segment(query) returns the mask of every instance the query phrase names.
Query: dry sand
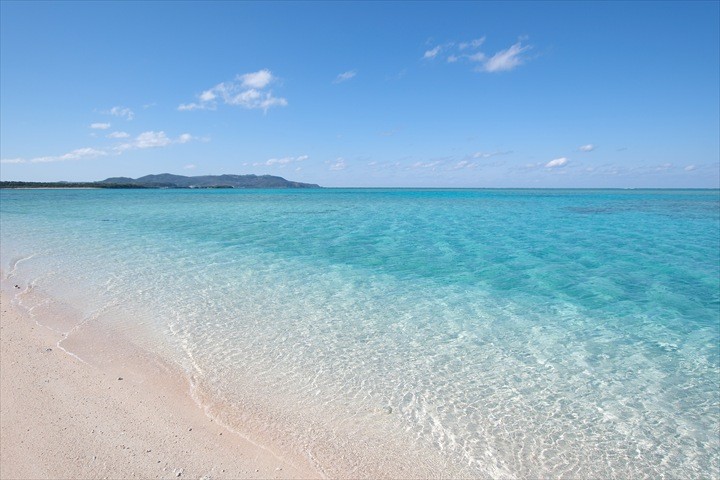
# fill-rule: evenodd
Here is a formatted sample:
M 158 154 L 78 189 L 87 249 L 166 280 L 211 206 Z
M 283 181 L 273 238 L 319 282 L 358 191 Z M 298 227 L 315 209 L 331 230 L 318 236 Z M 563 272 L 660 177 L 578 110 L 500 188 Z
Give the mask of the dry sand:
M 316 478 L 320 476 L 304 458 L 291 458 L 271 446 L 260 446 L 209 419 L 190 397 L 187 381 L 170 370 L 141 358 L 120 362 L 85 362 L 63 350 L 63 335 L 37 322 L 13 302 L 14 286 L 3 281 L 0 303 L 0 479 L 87 478 L 202 478 L 206 479 L 237 478 Z M 114 346 L 103 344 L 103 338 L 73 339 L 91 346 L 97 352 L 111 352 Z

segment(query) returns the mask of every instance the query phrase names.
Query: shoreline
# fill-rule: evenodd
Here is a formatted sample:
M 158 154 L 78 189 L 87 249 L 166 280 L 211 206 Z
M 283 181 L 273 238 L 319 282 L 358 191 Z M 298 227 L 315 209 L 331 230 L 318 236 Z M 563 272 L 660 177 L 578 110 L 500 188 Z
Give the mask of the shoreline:
M 292 458 L 259 444 L 210 418 L 191 397 L 188 381 L 171 367 L 138 351 L 127 352 L 130 346 L 94 332 L 72 333 L 72 344 L 86 347 L 91 355 L 77 356 L 72 346 L 67 350 L 64 343 L 71 338 L 48 324 L 44 325 L 18 305 L 15 297 L 21 290 L 3 277 L 0 285 L 0 478 L 205 478 L 321 478 L 320 474 L 304 459 Z
M 128 336 L 124 329 L 109 325 L 67 303 L 63 298 L 48 295 L 18 273 L 18 265 L 25 257 L 10 264 L 10 269 L 0 273 L 0 480 L 27 478 L 167 478 L 186 477 L 203 479 L 300 478 L 474 478 L 473 474 L 403 434 L 394 418 L 384 409 L 351 408 L 332 420 L 328 416 L 309 418 L 309 412 L 264 396 L 273 392 L 252 395 L 239 404 L 228 404 L 199 385 L 194 375 L 169 358 L 137 342 L 139 338 Z M 391 436 L 377 426 L 395 422 Z

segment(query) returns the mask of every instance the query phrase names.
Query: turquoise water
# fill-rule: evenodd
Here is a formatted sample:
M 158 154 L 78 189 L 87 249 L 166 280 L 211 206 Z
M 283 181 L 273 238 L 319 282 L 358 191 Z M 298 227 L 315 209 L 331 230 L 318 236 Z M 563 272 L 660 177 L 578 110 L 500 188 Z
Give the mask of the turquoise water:
M 197 398 L 211 411 L 240 426 L 269 419 L 293 449 L 302 450 L 330 475 L 336 459 L 331 445 L 380 457 L 395 444 L 429 453 L 425 472 L 431 474 L 451 466 L 467 476 L 522 477 L 681 478 L 720 476 L 720 193 L 716 190 L 322 190 L 223 190 L 0 190 L 0 254 L 4 273 L 82 308 L 84 322 L 104 322 L 110 329 L 139 334 L 138 342 L 177 362 L 192 380 Z M 368 445 L 376 438 L 388 439 L 384 445 Z

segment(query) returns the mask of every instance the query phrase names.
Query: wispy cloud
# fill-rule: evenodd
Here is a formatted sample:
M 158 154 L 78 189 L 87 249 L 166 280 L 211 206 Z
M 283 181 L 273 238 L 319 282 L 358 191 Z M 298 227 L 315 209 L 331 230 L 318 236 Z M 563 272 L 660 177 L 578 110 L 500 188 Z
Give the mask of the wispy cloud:
M 264 162 L 254 163 L 253 166 L 281 166 L 286 165 L 292 163 L 306 161 L 310 157 L 307 155 L 301 155 L 299 156 L 289 156 L 278 158 L 271 158 Z
M 90 126 L 91 129 L 95 129 L 104 130 L 108 129 L 112 126 L 111 125 L 110 123 L 92 123 Z
M 440 45 L 437 46 L 431 49 L 424 52 L 423 59 L 432 59 L 438 56 L 440 52 L 441 52 L 443 47 Z
M 468 48 L 470 48 L 475 49 L 480 47 L 485 41 L 486 37 L 484 35 L 483 37 L 469 41 L 470 42 L 461 42 L 457 45 L 459 50 L 464 50 Z
M 442 163 L 439 161 L 431 161 L 427 162 L 419 161 L 411 165 L 410 168 L 415 169 L 424 169 L 429 168 L 433 169 Z
M 182 167 L 184 169 L 191 170 L 196 168 L 196 165 L 192 164 L 187 164 Z
M 485 158 L 490 158 L 492 157 L 506 155 L 512 153 L 512 151 L 496 151 L 494 152 L 477 152 L 472 155 L 472 158 L 478 159 Z
M 683 169 L 686 171 L 692 171 L 696 169 L 696 166 L 694 165 L 688 165 Z
M 587 145 L 583 145 L 578 148 L 579 151 L 588 152 L 594 151 L 595 147 L 593 144 L 585 144 Z
M 9 164 L 36 163 L 46 163 L 67 161 L 94 158 L 107 155 L 107 151 L 86 147 L 84 148 L 76 149 L 63 155 L 37 157 L 29 159 L 21 158 L 4 159 L 0 160 L 0 163 Z
M 565 157 L 561 157 L 552 160 L 546 163 L 545 166 L 547 168 L 556 168 L 565 166 L 568 162 L 568 159 Z
M 525 53 L 533 47 L 530 45 L 524 45 L 519 41 L 507 48 L 496 52 L 491 56 L 478 49 L 485 44 L 485 37 L 457 43 L 452 42 L 439 45 L 425 52 L 423 59 L 427 60 L 431 60 L 439 57 L 441 53 L 447 52 L 446 59 L 448 63 L 457 63 L 461 61 L 466 61 L 474 64 L 478 64 L 475 69 L 477 71 L 493 73 L 512 70 L 523 64 L 527 59 Z
M 453 170 L 457 170 L 469 168 L 475 168 L 478 166 L 477 162 L 472 162 L 468 160 L 462 160 L 451 166 L 452 171 Z
M 115 131 L 107 135 L 108 138 L 112 138 L 116 139 L 127 138 L 130 136 L 127 132 L 121 131 Z
M 186 133 L 181 135 L 175 139 L 172 139 L 166 135 L 164 131 L 148 131 L 142 133 L 131 141 L 118 145 L 115 149 L 119 153 L 129 150 L 155 148 L 159 148 L 168 146 L 172 144 L 183 144 L 189 142 L 194 138 L 191 135 Z
M 265 90 L 270 84 L 278 80 L 267 68 L 256 72 L 237 75 L 233 81 L 220 83 L 198 95 L 198 101 L 180 105 L 176 108 L 181 111 L 202 110 L 215 110 L 219 102 L 248 109 L 260 109 L 266 112 L 270 107 L 287 106 L 288 102 L 285 98 L 274 96 L 271 90 Z
M 330 169 L 330 170 L 337 171 L 343 170 L 347 168 L 347 164 L 344 158 L 342 157 L 338 157 L 335 162 L 335 163 L 331 164 Z
M 180 135 L 176 141 L 176 143 L 184 144 L 194 139 L 195 138 L 191 135 L 187 133 L 184 133 Z
M 529 50 L 532 46 L 524 46 L 519 42 L 518 42 L 507 49 L 499 51 L 490 58 L 482 60 L 483 64 L 479 69 L 486 72 L 499 72 L 512 70 L 524 63 L 525 59 L 522 55 L 525 51 Z
M 123 118 L 127 120 L 134 120 L 134 112 L 129 108 L 121 106 L 115 106 L 110 109 L 102 112 L 101 113 Z
M 353 78 L 358 74 L 355 70 L 350 70 L 352 71 L 347 71 L 342 73 L 338 75 L 337 76 L 333 82 L 335 84 L 341 83 L 349 80 Z

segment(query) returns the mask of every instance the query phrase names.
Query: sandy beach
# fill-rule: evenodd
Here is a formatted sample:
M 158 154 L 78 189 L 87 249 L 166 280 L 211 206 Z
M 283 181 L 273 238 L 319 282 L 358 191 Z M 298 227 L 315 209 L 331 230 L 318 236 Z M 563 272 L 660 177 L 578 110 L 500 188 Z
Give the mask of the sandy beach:
M 137 355 L 117 356 L 118 348 L 99 335 L 65 342 L 63 334 L 39 323 L 13 301 L 17 288 L 3 279 L 0 319 L 0 479 L 81 478 L 316 478 L 320 475 L 303 458 L 288 458 L 274 449 L 259 445 L 209 419 L 189 396 L 187 382 L 164 366 Z M 74 355 L 67 343 L 90 345 L 97 355 L 90 363 Z

